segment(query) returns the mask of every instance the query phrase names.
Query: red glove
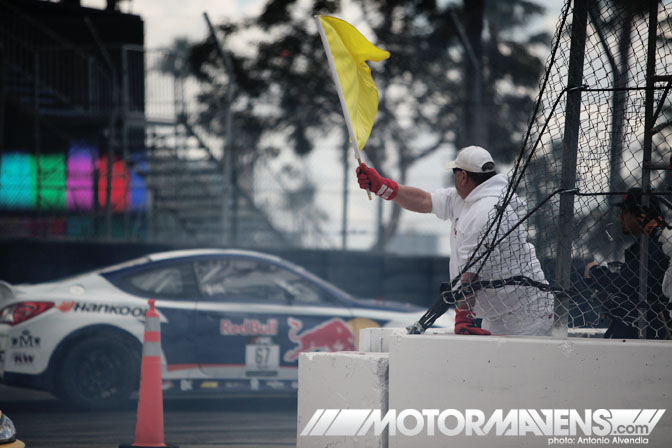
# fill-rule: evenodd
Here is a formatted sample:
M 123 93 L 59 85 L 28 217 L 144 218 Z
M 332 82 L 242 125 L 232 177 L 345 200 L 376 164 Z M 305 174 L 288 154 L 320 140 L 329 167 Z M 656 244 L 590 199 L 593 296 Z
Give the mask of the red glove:
M 642 211 L 637 219 L 642 227 L 642 229 L 646 235 L 654 239 L 658 239 L 663 230 L 667 225 L 661 215 L 655 210 L 649 207 L 643 207 Z
M 376 170 L 368 167 L 363 162 L 356 170 L 359 184 L 361 189 L 368 189 L 380 197 L 386 200 L 391 200 L 395 198 L 398 192 L 399 187 L 397 182 L 380 176 Z
M 461 311 L 456 311 L 455 320 L 455 326 L 454 330 L 455 334 L 487 335 L 491 335 L 490 331 L 480 328 L 480 323 L 481 319 L 475 319 L 475 316 L 471 310 L 463 310 Z

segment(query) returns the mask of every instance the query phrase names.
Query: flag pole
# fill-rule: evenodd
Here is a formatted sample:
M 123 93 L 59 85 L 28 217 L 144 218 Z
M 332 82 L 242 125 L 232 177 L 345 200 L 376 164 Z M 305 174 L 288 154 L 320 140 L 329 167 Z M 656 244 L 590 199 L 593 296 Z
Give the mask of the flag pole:
M 316 22 L 327 57 L 333 81 L 336 87 L 349 135 L 356 158 L 360 167 L 362 164 L 360 153 L 357 143 L 354 130 L 348 111 L 341 85 L 339 81 L 338 76 L 326 35 L 317 14 L 314 18 Z M 369 200 L 372 200 L 371 192 L 367 188 L 367 193 Z

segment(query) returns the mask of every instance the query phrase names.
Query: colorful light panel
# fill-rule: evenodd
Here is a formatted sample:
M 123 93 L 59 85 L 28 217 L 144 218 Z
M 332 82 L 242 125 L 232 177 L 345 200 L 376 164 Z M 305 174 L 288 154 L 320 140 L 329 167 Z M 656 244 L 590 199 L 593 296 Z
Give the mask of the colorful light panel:
M 40 155 L 34 159 L 35 166 L 34 177 L 37 188 L 36 208 L 41 209 L 64 210 L 66 203 L 66 177 L 65 156 L 60 154 L 50 154 L 48 155 Z
M 94 200 L 97 189 L 98 206 L 100 210 L 105 208 L 107 196 L 107 157 L 97 158 L 97 148 L 81 143 L 72 143 L 66 156 L 62 154 L 46 154 L 35 156 L 26 152 L 14 151 L 2 153 L 0 160 L 0 208 L 18 210 L 53 210 L 92 211 L 95 205 Z M 123 212 L 128 210 L 139 211 L 145 210 L 147 206 L 147 188 L 145 179 L 137 173 L 146 171 L 147 163 L 144 154 L 134 154 L 133 169 L 129 168 L 123 160 L 114 160 L 112 164 L 112 179 L 110 203 L 113 212 Z
M 72 145 L 68 152 L 67 171 L 67 210 L 83 210 L 88 211 L 93 209 L 94 187 L 94 160 L 97 155 L 96 148 L 90 148 L 80 145 Z
M 145 210 L 147 205 L 147 189 L 145 179 L 137 173 L 147 171 L 147 162 L 143 155 L 142 159 L 139 156 L 133 164 L 134 168 L 130 170 L 131 180 L 130 178 L 131 186 L 131 205 L 130 203 L 131 210 Z
M 112 212 L 122 212 L 128 209 L 130 202 L 129 185 L 130 187 L 130 174 L 123 160 L 114 160 L 112 164 L 112 178 L 110 196 L 110 203 Z M 98 180 L 98 203 L 101 208 L 105 208 L 107 203 L 108 161 L 107 157 L 103 156 L 98 161 L 97 166 L 99 175 Z
M 9 152 L 2 155 L 0 166 L 0 206 L 4 208 L 15 209 L 34 209 L 36 196 L 35 191 L 34 160 L 33 156 L 28 154 L 17 152 Z

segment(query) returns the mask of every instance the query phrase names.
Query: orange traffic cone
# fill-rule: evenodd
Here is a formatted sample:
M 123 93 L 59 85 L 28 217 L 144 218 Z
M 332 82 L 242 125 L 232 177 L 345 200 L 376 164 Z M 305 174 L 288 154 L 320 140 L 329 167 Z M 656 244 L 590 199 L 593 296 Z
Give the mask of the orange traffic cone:
M 118 447 L 123 448 L 141 447 L 150 448 L 162 448 L 166 447 L 178 448 L 174 445 L 167 445 L 164 441 L 164 431 L 162 387 L 161 343 L 160 328 L 160 317 L 155 308 L 155 300 L 151 299 L 149 303 L 150 307 L 146 314 L 146 318 L 138 405 L 134 444 L 123 444 Z

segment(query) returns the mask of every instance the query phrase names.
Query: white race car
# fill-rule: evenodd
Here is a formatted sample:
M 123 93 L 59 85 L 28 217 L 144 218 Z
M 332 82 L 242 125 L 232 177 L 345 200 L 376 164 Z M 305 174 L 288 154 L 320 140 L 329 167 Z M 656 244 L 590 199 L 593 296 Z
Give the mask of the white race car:
M 356 350 L 359 329 L 373 326 L 406 326 L 418 320 L 425 309 L 404 304 L 356 300 L 346 293 L 297 266 L 277 257 L 250 251 L 205 249 L 158 253 L 107 268 L 50 283 L 14 286 L 0 281 L 0 383 L 47 390 L 80 406 L 91 408 L 111 408 L 122 404 L 137 388 L 148 299 L 155 299 L 161 318 L 161 327 L 164 389 L 166 393 L 179 392 L 201 393 L 250 391 L 292 393 L 297 389 L 297 359 L 302 351 L 339 351 Z M 452 314 L 436 324 L 452 328 Z

